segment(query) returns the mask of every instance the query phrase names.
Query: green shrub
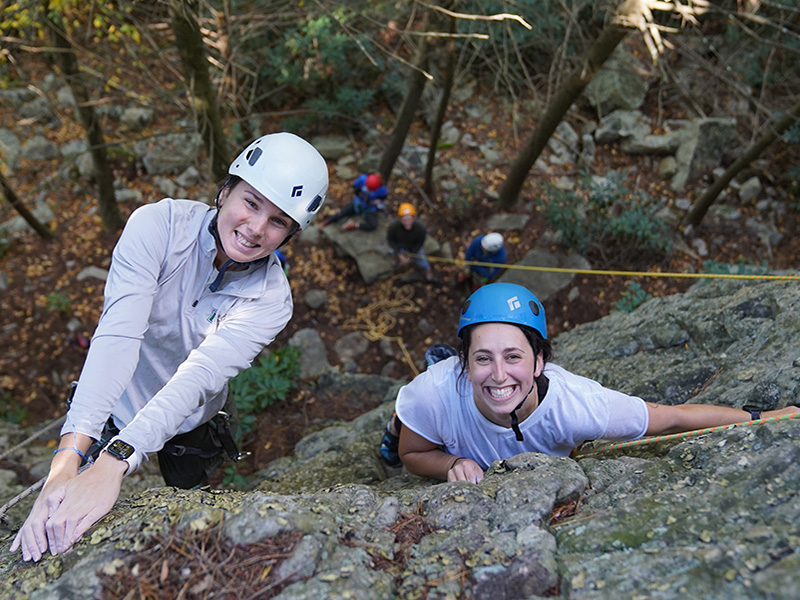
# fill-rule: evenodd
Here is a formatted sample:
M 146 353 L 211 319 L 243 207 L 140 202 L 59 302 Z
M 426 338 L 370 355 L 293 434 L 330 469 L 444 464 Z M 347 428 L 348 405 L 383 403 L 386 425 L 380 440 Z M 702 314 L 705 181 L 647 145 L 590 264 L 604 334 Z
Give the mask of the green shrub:
M 657 216 L 659 206 L 655 199 L 643 192 L 631 192 L 625 186 L 626 173 L 622 172 L 611 172 L 603 178 L 595 178 L 584 172 L 578 179 L 575 188 L 567 190 L 560 189 L 551 184 L 544 184 L 544 194 L 536 200 L 538 209 L 553 229 L 561 233 L 564 243 L 571 248 L 600 259 L 607 264 L 628 264 L 642 258 L 654 258 L 670 251 L 671 245 L 666 226 Z
M 252 430 L 259 414 L 277 401 L 283 401 L 295 387 L 300 370 L 299 360 L 302 352 L 298 347 L 286 346 L 274 350 L 261 357 L 258 362 L 232 379 L 229 384 L 232 396 L 235 402 L 239 420 L 236 435 L 237 444 L 242 444 L 243 437 Z M 243 488 L 247 482 L 246 478 L 237 472 L 238 463 L 231 463 L 224 467 L 222 484 L 229 487 Z
M 296 381 L 300 371 L 299 359 L 302 350 L 291 345 L 273 350 L 264 356 L 255 364 L 230 380 L 230 387 L 239 417 L 239 425 L 237 438 L 241 439 L 244 434 L 252 430 L 258 414 L 277 401 L 285 400 L 288 393 L 296 387 Z
M 281 125 L 301 131 L 305 126 L 341 128 L 342 123 L 351 123 L 354 128 L 361 122 L 366 111 L 373 101 L 384 65 L 382 56 L 374 47 L 359 21 L 360 16 L 340 6 L 334 13 L 321 16 L 306 16 L 294 26 L 283 29 L 278 36 L 269 40 L 262 37 L 254 41 L 248 50 L 252 60 L 258 63 L 255 69 L 259 74 L 259 79 L 271 87 L 269 102 L 271 106 L 283 110 L 290 106 L 294 114 Z M 370 62 L 366 54 L 374 58 L 375 63 Z

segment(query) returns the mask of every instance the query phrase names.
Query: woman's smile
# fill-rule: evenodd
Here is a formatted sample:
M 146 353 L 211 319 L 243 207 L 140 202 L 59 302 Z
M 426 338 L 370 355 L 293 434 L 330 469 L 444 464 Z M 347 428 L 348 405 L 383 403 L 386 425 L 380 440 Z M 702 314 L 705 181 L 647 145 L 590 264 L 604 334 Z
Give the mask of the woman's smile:
M 472 334 L 467 367 L 467 376 L 473 387 L 473 398 L 477 408 L 487 419 L 499 425 L 510 427 L 511 421 L 510 413 L 523 403 L 516 413 L 521 420 L 530 415 L 537 406 L 534 377 L 539 366 L 530 344 L 521 329 L 515 325 L 500 323 L 486 323 L 475 327 Z

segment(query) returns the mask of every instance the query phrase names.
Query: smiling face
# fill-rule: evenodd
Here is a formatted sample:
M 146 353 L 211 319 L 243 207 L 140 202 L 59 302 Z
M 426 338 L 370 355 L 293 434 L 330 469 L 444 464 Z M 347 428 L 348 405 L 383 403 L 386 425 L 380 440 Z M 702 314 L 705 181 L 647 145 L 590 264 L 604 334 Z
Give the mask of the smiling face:
M 536 357 L 528 340 L 520 328 L 515 325 L 503 323 L 486 323 L 476 326 L 472 331 L 468 350 L 466 374 L 473 387 L 474 401 L 479 411 L 488 419 L 496 424 L 507 427 L 511 426 L 510 412 L 525 398 L 525 404 L 516 412 L 520 422 L 529 416 L 538 404 L 537 393 L 534 383 L 534 377 L 539 375 L 543 367 L 542 356 Z
M 289 216 L 243 180 L 234 185 L 225 187 L 220 194 L 217 227 L 222 247 L 218 249 L 215 265 L 218 269 L 229 259 L 242 263 L 254 261 L 265 257 L 279 247 L 282 243 L 298 226 Z

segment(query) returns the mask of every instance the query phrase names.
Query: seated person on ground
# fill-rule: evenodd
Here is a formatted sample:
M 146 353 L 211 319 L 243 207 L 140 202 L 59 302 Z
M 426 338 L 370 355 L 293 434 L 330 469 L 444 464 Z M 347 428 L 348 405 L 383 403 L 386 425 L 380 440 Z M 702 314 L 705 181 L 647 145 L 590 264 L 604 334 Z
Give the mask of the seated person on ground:
M 384 210 L 384 201 L 388 195 L 386 187 L 377 173 L 361 174 L 353 183 L 353 190 L 354 196 L 351 202 L 331 217 L 327 218 L 321 223 L 320 228 L 349 217 L 361 216 L 361 223 L 351 219 L 341 229 L 345 231 L 359 230 L 366 231 L 372 231 L 377 227 L 378 219 L 378 211 Z

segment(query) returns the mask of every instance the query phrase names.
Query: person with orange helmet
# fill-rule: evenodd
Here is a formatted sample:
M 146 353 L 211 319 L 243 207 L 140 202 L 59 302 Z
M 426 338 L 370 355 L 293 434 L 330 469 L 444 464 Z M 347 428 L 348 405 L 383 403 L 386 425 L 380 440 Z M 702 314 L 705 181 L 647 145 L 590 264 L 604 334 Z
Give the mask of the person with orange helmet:
M 345 231 L 350 231 L 358 229 L 364 231 L 371 231 L 377 228 L 378 218 L 378 211 L 385 210 L 384 201 L 387 196 L 387 188 L 383 183 L 380 175 L 375 173 L 361 175 L 353 181 L 354 196 L 352 201 L 337 213 L 323 221 L 320 228 L 349 217 L 354 217 L 359 215 L 363 218 L 360 223 L 354 220 L 349 221 L 341 228 Z
M 432 280 L 432 269 L 425 256 L 423 247 L 427 234 L 427 230 L 424 224 L 417 219 L 417 213 L 415 207 L 410 203 L 402 203 L 398 209 L 398 218 L 391 223 L 387 230 L 387 241 L 393 253 L 395 267 L 400 265 L 404 266 L 411 262 L 411 255 L 417 255 L 414 259 L 415 264 L 424 274 L 426 281 Z

